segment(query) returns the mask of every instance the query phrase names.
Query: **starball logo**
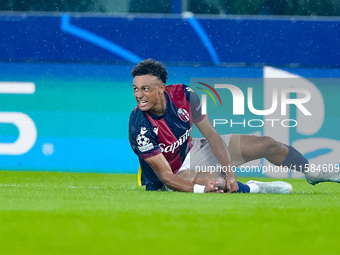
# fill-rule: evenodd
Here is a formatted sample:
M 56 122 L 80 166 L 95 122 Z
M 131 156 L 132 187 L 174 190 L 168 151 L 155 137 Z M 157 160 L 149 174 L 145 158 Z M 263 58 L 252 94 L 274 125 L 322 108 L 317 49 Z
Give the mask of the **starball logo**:
M 255 115 L 262 118 L 241 119 L 241 121 L 233 119 L 227 119 L 222 117 L 212 119 L 214 127 L 217 125 L 223 125 L 228 124 L 232 127 L 236 125 L 240 126 L 256 127 L 256 128 L 264 126 L 266 121 L 268 123 L 273 127 L 276 125 L 280 125 L 284 127 L 295 127 L 299 124 L 297 120 L 289 117 L 288 109 L 295 109 L 305 116 L 313 116 L 306 105 L 311 99 L 311 92 L 307 89 L 296 86 L 286 87 L 275 87 L 271 89 L 271 93 L 266 95 L 265 102 L 271 102 L 271 104 L 261 109 L 259 107 L 255 107 L 254 98 L 254 87 L 246 87 L 246 95 L 237 84 L 223 84 L 221 83 L 209 84 L 199 81 L 196 83 L 204 86 L 204 88 L 198 86 L 197 89 L 203 91 L 201 95 L 201 114 L 206 115 L 208 111 L 207 96 L 208 94 L 217 107 L 217 103 L 215 97 L 216 96 L 219 101 L 221 106 L 223 106 L 221 97 L 222 93 L 231 94 L 232 106 L 232 116 L 245 116 L 246 110 Z M 269 116 L 279 112 L 280 118 L 268 118 Z M 212 108 L 211 112 L 215 112 L 217 110 Z M 268 117 L 263 119 L 264 116 Z

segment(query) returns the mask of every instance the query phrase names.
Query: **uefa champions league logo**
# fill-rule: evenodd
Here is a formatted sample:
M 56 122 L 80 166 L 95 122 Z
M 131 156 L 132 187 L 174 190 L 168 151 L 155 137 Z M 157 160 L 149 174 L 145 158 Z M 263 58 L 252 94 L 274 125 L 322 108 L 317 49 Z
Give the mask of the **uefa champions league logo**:
M 143 134 L 139 134 L 136 139 L 137 142 L 140 147 L 143 146 L 145 146 L 150 143 L 150 139 L 144 135 Z
M 145 152 L 150 150 L 154 148 L 154 147 L 149 138 L 146 136 L 144 135 L 146 134 L 148 130 L 144 127 L 142 127 L 139 135 L 137 136 L 136 141 L 138 145 L 138 149 L 142 152 Z

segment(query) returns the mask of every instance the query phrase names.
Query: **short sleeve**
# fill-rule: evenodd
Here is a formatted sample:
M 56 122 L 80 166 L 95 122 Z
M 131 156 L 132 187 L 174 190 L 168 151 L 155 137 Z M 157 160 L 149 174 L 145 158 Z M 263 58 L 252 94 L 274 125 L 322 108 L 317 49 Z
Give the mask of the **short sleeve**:
M 161 150 L 158 144 L 158 140 L 157 135 L 153 128 L 152 124 L 145 118 L 139 118 L 133 112 L 130 116 L 129 127 L 129 140 L 131 147 L 136 155 L 144 159 L 160 154 Z
M 205 116 L 206 115 L 202 115 L 201 111 L 202 105 L 200 100 L 198 96 L 194 90 L 189 87 L 186 88 L 187 97 L 190 103 L 191 111 L 191 115 L 194 123 L 197 123 L 201 121 Z

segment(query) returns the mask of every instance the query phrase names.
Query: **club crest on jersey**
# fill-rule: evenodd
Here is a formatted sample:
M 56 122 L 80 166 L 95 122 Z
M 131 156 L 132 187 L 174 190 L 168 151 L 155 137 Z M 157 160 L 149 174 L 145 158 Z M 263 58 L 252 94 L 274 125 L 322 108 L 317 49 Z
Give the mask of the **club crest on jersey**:
M 183 108 L 179 108 L 177 112 L 177 113 L 179 117 L 182 121 L 187 122 L 189 121 L 189 116 L 188 112 L 184 109 Z

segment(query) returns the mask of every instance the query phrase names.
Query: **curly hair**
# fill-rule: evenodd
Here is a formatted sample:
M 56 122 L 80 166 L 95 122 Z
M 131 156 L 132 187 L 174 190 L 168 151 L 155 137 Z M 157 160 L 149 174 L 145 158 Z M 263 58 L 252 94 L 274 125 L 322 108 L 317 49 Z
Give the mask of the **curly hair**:
M 131 74 L 134 78 L 136 76 L 147 75 L 151 75 L 156 77 L 161 80 L 165 85 L 166 82 L 168 77 L 168 73 L 166 68 L 161 62 L 155 61 L 152 58 L 142 61 L 135 66 L 132 71 Z

